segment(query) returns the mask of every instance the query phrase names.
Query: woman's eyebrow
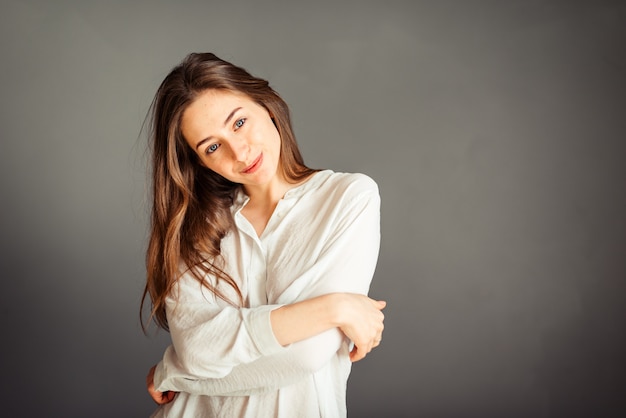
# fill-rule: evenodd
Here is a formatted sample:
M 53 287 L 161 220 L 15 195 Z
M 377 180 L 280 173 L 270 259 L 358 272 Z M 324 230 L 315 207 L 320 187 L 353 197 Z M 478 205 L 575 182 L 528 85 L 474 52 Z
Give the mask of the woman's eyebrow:
M 224 128 L 226 126 L 235 114 L 235 113 L 241 109 L 242 109 L 242 107 L 238 107 L 234 109 L 233 109 L 229 115 L 228 115 L 223 124 Z M 202 144 L 206 142 L 212 138 L 212 136 L 208 136 L 197 143 L 195 147 L 196 151 Z
M 224 127 L 228 124 L 230 120 L 238 110 L 242 109 L 242 107 L 237 107 L 229 114 L 225 121 L 223 125 Z

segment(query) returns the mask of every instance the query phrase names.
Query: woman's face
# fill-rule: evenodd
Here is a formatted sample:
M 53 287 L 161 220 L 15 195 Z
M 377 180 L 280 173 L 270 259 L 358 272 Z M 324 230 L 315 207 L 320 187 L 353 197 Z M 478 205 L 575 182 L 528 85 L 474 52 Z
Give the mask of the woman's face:
M 216 173 L 233 182 L 242 184 L 247 187 L 264 186 L 273 181 L 280 181 L 278 174 L 281 138 L 267 110 L 243 94 L 220 90 L 206 90 L 182 113 L 181 130 L 186 141 L 199 157 L 202 164 Z

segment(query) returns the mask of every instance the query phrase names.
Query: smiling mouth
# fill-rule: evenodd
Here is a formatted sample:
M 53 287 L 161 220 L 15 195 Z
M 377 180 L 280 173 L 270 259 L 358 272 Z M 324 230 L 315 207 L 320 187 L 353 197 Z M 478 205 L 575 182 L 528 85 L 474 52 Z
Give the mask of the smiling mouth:
M 245 174 L 250 174 L 254 172 L 261 166 L 263 159 L 263 153 L 261 153 L 253 162 L 253 163 L 246 167 L 242 172 Z

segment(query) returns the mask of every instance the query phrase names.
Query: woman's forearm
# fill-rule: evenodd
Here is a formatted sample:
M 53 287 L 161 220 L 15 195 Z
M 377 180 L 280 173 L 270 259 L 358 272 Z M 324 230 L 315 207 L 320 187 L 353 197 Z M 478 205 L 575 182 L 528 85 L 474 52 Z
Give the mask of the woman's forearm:
M 332 328 L 338 328 L 350 339 L 354 342 L 355 347 L 351 355 L 351 361 L 358 361 L 378 345 L 382 336 L 384 316 L 381 311 L 387 304 L 383 301 L 376 301 L 364 295 L 345 293 L 332 293 L 281 307 L 272 311 L 270 315 L 271 326 L 276 339 L 283 346 L 306 339 Z
M 157 368 L 154 382 L 159 391 L 183 391 L 196 394 L 215 395 L 248 395 L 295 382 L 303 376 L 316 372 L 340 346 L 342 332 L 355 343 L 355 348 L 350 355 L 353 362 L 364 357 L 380 340 L 383 327 L 383 314 L 379 311 L 385 307 L 385 302 L 372 300 L 364 295 L 348 293 L 332 293 L 281 307 L 272 311 L 270 315 L 271 326 L 277 340 L 282 345 L 294 344 L 290 349 L 279 354 L 263 358 L 255 362 L 242 364 L 235 368 L 226 376 L 215 378 L 192 376 L 180 365 L 175 351 L 168 349 L 162 363 Z M 324 331 L 336 328 L 336 334 Z
M 270 315 L 271 326 L 277 341 L 284 346 L 303 340 L 316 335 L 329 329 L 339 327 L 339 309 L 341 294 L 328 294 L 303 301 L 283 306 L 272 311 Z

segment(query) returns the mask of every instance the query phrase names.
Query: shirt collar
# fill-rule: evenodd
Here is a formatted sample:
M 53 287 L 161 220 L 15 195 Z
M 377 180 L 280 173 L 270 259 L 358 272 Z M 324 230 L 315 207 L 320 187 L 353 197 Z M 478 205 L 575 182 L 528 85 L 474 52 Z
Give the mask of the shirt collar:
M 315 173 L 303 183 L 297 186 L 292 188 L 285 193 L 283 199 L 288 199 L 300 197 L 309 191 L 318 187 L 328 179 L 333 174 L 333 170 L 322 170 Z M 239 187 L 235 192 L 232 209 L 233 214 L 242 210 L 249 201 L 249 196 L 245 194 L 243 187 Z

